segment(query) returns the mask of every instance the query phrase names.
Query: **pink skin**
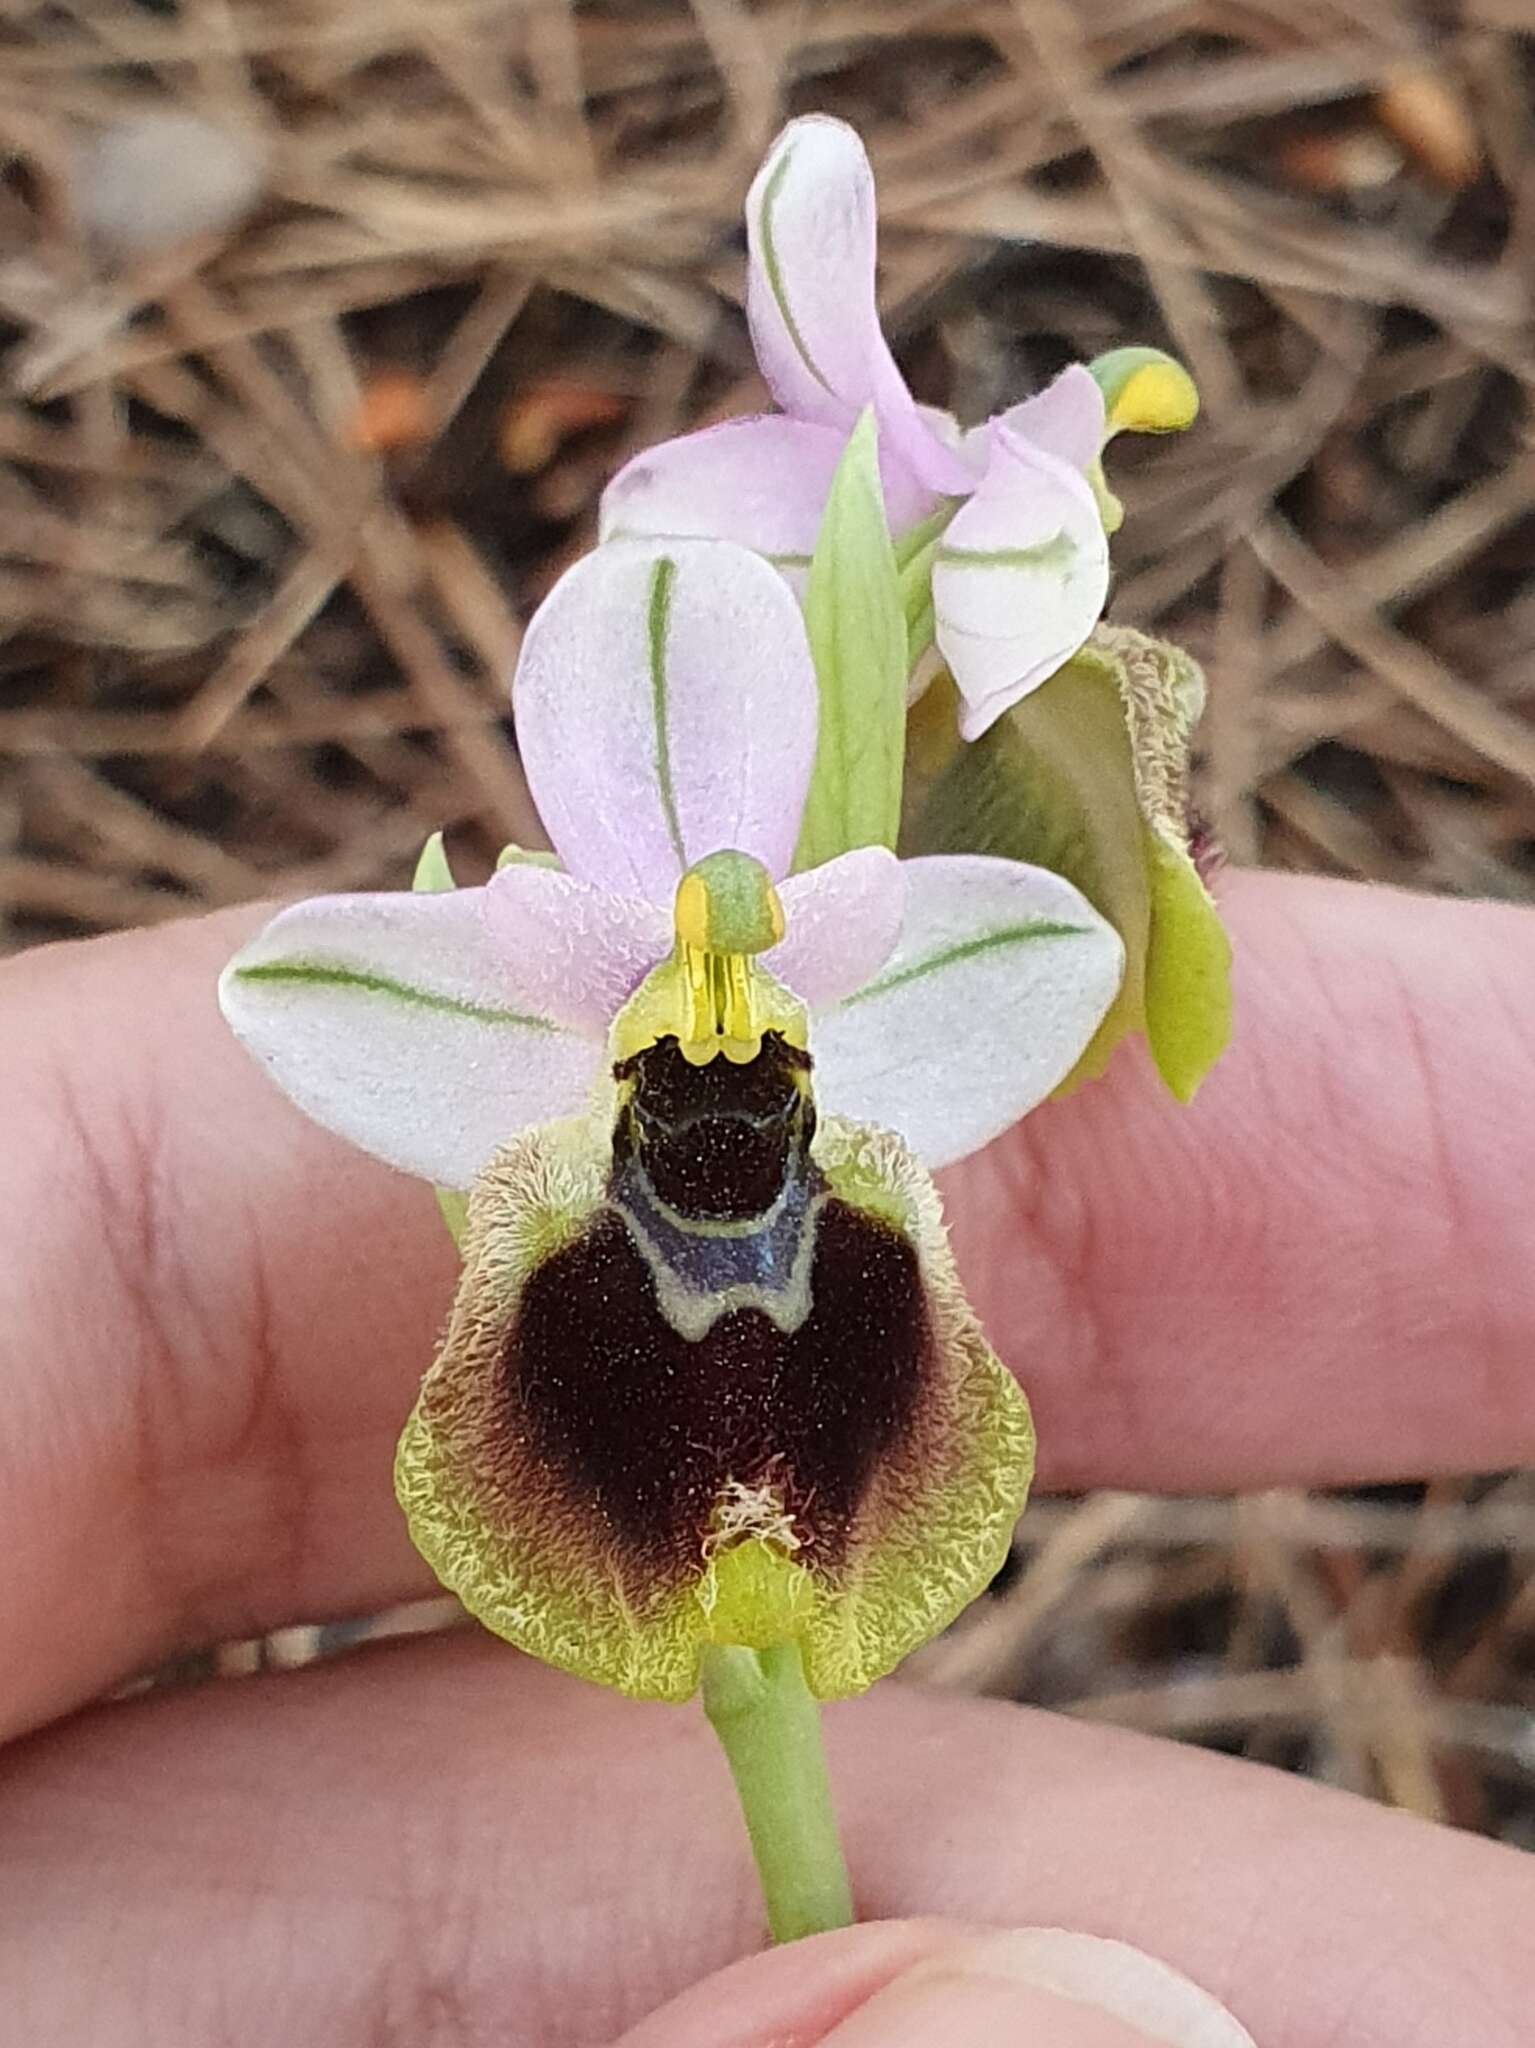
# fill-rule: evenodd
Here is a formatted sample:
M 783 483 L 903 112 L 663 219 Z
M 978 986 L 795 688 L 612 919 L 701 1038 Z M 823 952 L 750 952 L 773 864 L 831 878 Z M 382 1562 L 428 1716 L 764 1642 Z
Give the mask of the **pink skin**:
M 0 969 L 7 1060 L 0 1067 L 0 1324 L 7 1332 L 6 1427 L 0 1439 L 0 1705 L 9 1733 L 60 1724 L 7 1752 L 0 1784 L 0 1969 L 10 2026 L 34 2048 L 461 2040 L 597 2048 L 696 1987 L 630 2048 L 809 2048 L 953 1930 L 876 1924 L 706 1980 L 760 1943 L 759 1912 L 726 1780 L 696 1715 L 609 1699 L 474 1638 L 388 1649 L 334 1667 L 68 1714 L 177 1649 L 428 1592 L 389 1492 L 391 1448 L 451 1292 L 454 1262 L 427 1190 L 328 1137 L 275 1095 L 218 1021 L 211 980 L 261 913 L 242 910 L 160 931 L 30 954 Z M 1026 1377 L 1039 1414 L 1046 1484 L 1219 1488 L 1485 1468 L 1535 1459 L 1535 1282 L 1528 1257 L 1528 1102 L 1535 1075 L 1535 918 L 1518 907 L 1443 903 L 1341 884 L 1234 874 L 1224 893 L 1240 963 L 1238 1041 L 1190 1111 L 1171 1105 L 1135 1057 L 946 1177 L 959 1257 L 996 1340 Z M 1534 1981 L 1527 1938 L 1535 1887 L 1528 1859 L 1251 1767 L 1048 1716 L 893 1685 L 829 1714 L 832 1760 L 863 1914 L 1088 1928 L 1161 1954 L 1230 2005 L 1264 2048 L 1523 2048 Z M 923 2038 L 949 2048 L 942 2012 Z

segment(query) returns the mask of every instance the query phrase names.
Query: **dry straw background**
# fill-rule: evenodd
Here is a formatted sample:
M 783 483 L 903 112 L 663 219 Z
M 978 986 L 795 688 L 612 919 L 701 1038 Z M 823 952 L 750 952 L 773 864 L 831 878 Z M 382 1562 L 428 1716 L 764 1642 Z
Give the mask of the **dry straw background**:
M 628 452 L 688 424 L 760 405 L 740 312 L 739 205 L 756 158 L 787 110 L 822 107 L 862 125 L 881 181 L 888 322 L 921 394 L 975 416 L 1023 393 L 1065 360 L 1135 338 L 1171 346 L 1196 370 L 1206 410 L 1196 433 L 1115 455 L 1127 507 L 1112 614 L 1185 639 L 1213 674 L 1200 802 L 1232 858 L 1494 896 L 1535 894 L 1535 451 L 1529 439 L 1535 174 L 1530 0 L 1470 0 L 1431 12 L 1388 0 L 985 0 L 966 6 L 907 0 L 612 0 L 4 0 L 0 7 L 0 344 L 0 947 L 160 919 L 264 894 L 400 884 L 425 834 L 442 823 L 469 873 L 505 840 L 537 837 L 503 699 L 523 620 L 561 567 L 591 543 L 597 490 Z M 1535 1486 L 1498 1474 L 1461 1485 L 1175 1503 L 1113 1494 L 1034 1507 L 1007 1580 L 921 1662 L 932 1682 L 1022 1696 L 1261 1757 L 1535 1847 Z M 89 238 L 80 166 L 90 138 L 145 103 L 179 105 L 260 146 L 262 188 L 241 226 L 124 254 Z M 190 1670 L 282 1664 L 348 1638 L 351 1628 L 227 1648 Z M 438 1605 L 385 1625 L 435 1624 Z

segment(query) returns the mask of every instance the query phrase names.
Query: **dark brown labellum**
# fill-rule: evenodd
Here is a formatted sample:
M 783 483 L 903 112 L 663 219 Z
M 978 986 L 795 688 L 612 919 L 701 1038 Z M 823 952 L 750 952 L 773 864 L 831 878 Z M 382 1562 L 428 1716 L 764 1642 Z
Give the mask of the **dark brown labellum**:
M 696 1560 L 726 1488 L 770 1491 L 793 1527 L 800 1563 L 835 1571 L 869 1471 L 903 1436 L 930 1363 L 931 1340 L 915 1250 L 896 1231 L 829 1194 L 809 1155 L 814 1116 L 807 1088 L 809 1057 L 771 1034 L 755 1062 L 690 1066 L 669 1038 L 624 1063 L 610 1197 L 577 1239 L 530 1275 L 502 1357 L 507 1407 L 531 1433 L 536 1454 L 564 1473 L 572 1503 L 583 1499 L 646 1574 L 670 1578 Z

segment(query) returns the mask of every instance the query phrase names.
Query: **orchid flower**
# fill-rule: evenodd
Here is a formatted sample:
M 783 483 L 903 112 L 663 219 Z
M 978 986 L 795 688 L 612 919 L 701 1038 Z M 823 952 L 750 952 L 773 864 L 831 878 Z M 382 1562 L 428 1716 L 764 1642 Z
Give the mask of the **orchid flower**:
M 762 559 L 725 541 L 615 542 L 569 569 L 529 625 L 514 686 L 519 749 L 560 867 L 513 861 L 483 887 L 324 898 L 285 910 L 226 969 L 220 992 L 229 1023 L 300 1108 L 384 1160 L 469 1196 L 464 1274 L 443 1347 L 402 1442 L 397 1481 L 416 1540 L 443 1579 L 492 1629 L 562 1667 L 646 1697 L 686 1697 L 707 1646 L 797 1646 L 817 1695 L 858 1691 L 959 1611 L 1001 1561 L 1032 1465 L 1027 1408 L 960 1294 L 927 1173 L 998 1134 L 1068 1075 L 1116 995 L 1121 941 L 1069 882 L 1040 868 L 980 854 L 899 860 L 884 846 L 852 846 L 804 873 L 789 873 L 817 748 L 818 683 L 795 596 Z
M 911 397 L 880 331 L 875 299 L 875 204 L 872 174 L 859 137 L 842 122 L 818 115 L 790 123 L 770 151 L 748 195 L 748 316 L 760 366 L 783 412 L 706 429 L 635 457 L 610 484 L 602 505 L 605 534 L 718 534 L 757 549 L 802 591 L 820 664 L 818 620 L 847 616 L 846 595 L 817 589 L 817 567 L 829 559 L 846 567 L 859 550 L 859 523 L 832 515 L 860 436 L 873 429 L 870 468 L 892 539 L 888 600 L 907 627 L 897 658 L 916 697 L 910 758 L 919 770 L 903 833 L 911 851 L 996 853 L 1063 872 L 1114 925 L 1127 949 L 1121 991 L 1071 1079 L 1095 1076 L 1127 1032 L 1143 1031 L 1170 1090 L 1187 1101 L 1225 1045 L 1230 1030 L 1229 945 L 1189 852 L 1185 790 L 1190 734 L 1202 695 L 1197 669 L 1181 650 L 1098 622 L 1107 585 L 1107 540 L 1121 513 L 1103 478 L 1102 447 L 1119 430 L 1166 431 L 1191 423 L 1198 401 L 1187 373 L 1158 350 L 1128 347 L 1066 370 L 1045 391 L 970 431 Z M 883 677 L 863 690 L 866 701 L 884 701 Z
M 602 533 L 713 536 L 751 546 L 793 577 L 809 565 L 830 483 L 855 420 L 871 407 L 879 429 L 879 465 L 889 526 L 897 540 L 916 662 L 932 640 L 959 690 L 961 733 L 974 740 L 1081 648 L 1102 612 L 1108 588 L 1107 536 L 1120 510 L 1101 479 L 1105 440 L 1125 427 L 1160 431 L 1188 424 L 1198 403 L 1186 372 L 1158 350 L 1121 349 L 1092 368 L 1073 364 L 1044 391 L 966 432 L 947 414 L 917 404 L 895 363 L 880 327 L 876 299 L 876 215 L 873 176 L 860 139 L 846 123 L 818 114 L 791 122 L 774 143 L 747 196 L 748 316 L 758 364 L 782 412 L 732 421 L 645 451 L 618 473 L 603 496 Z

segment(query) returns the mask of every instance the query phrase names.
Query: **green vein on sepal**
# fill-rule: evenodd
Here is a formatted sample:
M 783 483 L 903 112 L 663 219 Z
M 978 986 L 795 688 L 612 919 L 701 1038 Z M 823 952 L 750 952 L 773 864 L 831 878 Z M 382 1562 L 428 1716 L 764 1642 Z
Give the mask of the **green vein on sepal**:
M 1061 570 L 1068 566 L 1078 551 L 1076 543 L 1062 530 L 1044 541 L 1030 546 L 979 550 L 939 544 L 934 553 L 934 565 L 967 569 L 990 569 Z
M 1006 927 L 963 941 L 868 984 L 845 1000 L 842 1007 L 849 1008 L 947 969 L 965 960 L 1019 944 L 1042 939 L 1092 935 L 1088 928 L 1074 924 L 1045 920 L 1032 920 L 1019 925 Z
M 832 388 L 808 349 L 789 304 L 774 235 L 772 215 L 774 206 L 790 167 L 793 148 L 785 148 L 769 179 L 763 194 L 760 212 L 761 245 L 764 266 L 770 289 L 789 338 L 805 367 L 823 389 L 831 392 Z
M 677 565 L 669 556 L 656 561 L 651 577 L 648 614 L 648 641 L 657 785 L 669 839 L 681 867 L 689 866 L 677 805 L 671 758 L 669 688 L 667 653 L 672 595 Z
M 525 1029 L 552 1034 L 559 1028 L 546 1018 L 480 1004 L 423 990 L 387 977 L 315 963 L 295 961 L 257 963 L 232 969 L 234 980 L 279 985 L 319 987 L 398 1000 L 412 1006 L 465 1020 L 500 1027 Z

